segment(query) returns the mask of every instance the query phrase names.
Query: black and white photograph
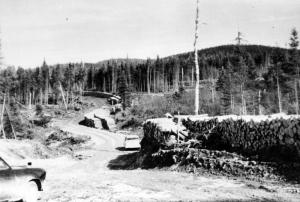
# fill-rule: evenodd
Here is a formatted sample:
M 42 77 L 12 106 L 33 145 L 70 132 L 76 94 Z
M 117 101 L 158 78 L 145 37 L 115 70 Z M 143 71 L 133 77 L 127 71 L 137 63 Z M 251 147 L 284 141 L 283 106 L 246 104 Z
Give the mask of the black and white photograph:
M 300 73 L 300 0 L 0 0 L 0 202 L 203 202 L 300 202 Z

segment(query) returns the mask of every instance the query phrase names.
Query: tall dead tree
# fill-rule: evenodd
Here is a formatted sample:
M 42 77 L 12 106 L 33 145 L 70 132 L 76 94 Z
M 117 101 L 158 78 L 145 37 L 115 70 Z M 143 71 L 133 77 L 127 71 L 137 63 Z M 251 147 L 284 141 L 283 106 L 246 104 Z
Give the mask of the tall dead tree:
M 173 70 L 173 89 L 175 92 L 179 90 L 179 78 L 180 70 L 179 63 L 178 59 L 174 58 L 173 65 L 174 63 Z
M 291 61 L 296 71 L 296 75 L 294 79 L 295 97 L 296 104 L 295 102 L 296 108 L 296 113 L 298 116 L 299 112 L 299 106 L 298 89 L 298 85 L 300 77 L 299 76 L 300 72 L 299 71 L 299 64 L 298 66 L 299 61 L 299 57 L 298 48 L 299 44 L 298 33 L 296 29 L 297 28 L 293 28 L 291 32 L 290 42 L 289 46 L 290 44 Z
M 117 89 L 117 81 L 115 73 L 115 65 L 117 64 L 113 63 L 111 67 L 112 75 L 112 93 L 116 93 Z
M 197 43 L 198 35 L 199 13 L 199 0 L 197 0 L 196 16 L 195 25 L 195 39 L 194 43 L 195 61 L 196 78 L 195 93 L 195 115 L 198 115 L 199 109 L 199 71 L 198 56 Z
M 277 91 L 278 101 L 279 113 L 282 113 L 282 106 L 281 93 L 279 81 L 279 75 L 278 64 L 276 64 L 276 77 Z
M 2 64 L 3 66 L 2 59 L 3 59 L 2 54 L 2 50 L 1 52 L 2 48 L 1 50 L 2 45 L 1 47 L 2 43 L 1 45 L 1 37 L 0 40 L 0 71 L 2 68 Z M 1 31 L 0 33 L 1 35 Z
M 149 61 L 148 59 L 146 64 L 147 66 L 147 91 L 149 95 L 150 93 L 150 89 L 151 81 L 150 66 Z
M 1 127 L 0 133 L 2 131 L 4 139 L 6 139 L 6 135 L 5 134 L 3 120 L 5 108 L 5 104 L 6 94 L 4 94 L 3 98 L 3 102 L 1 114 L 1 120 L 0 129 Z

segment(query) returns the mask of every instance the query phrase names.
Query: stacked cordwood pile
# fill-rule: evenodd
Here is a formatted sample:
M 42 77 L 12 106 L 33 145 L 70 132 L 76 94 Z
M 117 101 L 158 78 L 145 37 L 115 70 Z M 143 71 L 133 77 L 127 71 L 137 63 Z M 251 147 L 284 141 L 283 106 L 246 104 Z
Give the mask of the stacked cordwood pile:
M 299 173 L 300 165 L 300 117 L 283 115 L 282 114 L 269 116 L 237 116 L 233 115 L 227 116 L 210 117 L 206 116 L 174 117 L 179 119 L 175 122 L 171 119 L 155 119 L 147 120 L 144 124 L 144 137 L 141 142 L 141 151 L 139 157 L 139 161 L 142 168 L 170 166 L 176 164 L 180 166 L 176 169 L 184 169 L 190 172 L 205 172 L 237 176 L 245 176 L 248 178 L 255 178 L 286 179 L 300 181 Z M 179 131 L 185 135 L 179 136 Z
M 234 116 L 236 115 L 211 117 L 206 116 L 190 117 L 181 117 L 183 125 L 174 123 L 171 119 L 164 118 L 147 120 L 144 124 L 144 138 L 142 142 L 142 151 L 149 151 L 154 152 L 160 149 L 165 149 L 171 146 L 179 140 L 186 141 L 193 139 L 204 140 L 204 144 L 205 148 L 216 150 L 225 150 L 231 152 L 236 152 L 251 157 L 255 157 L 261 160 L 278 160 L 295 161 L 300 162 L 300 117 L 281 114 L 267 116 Z M 188 129 L 188 133 L 185 131 Z
M 174 144 L 179 140 L 184 140 L 188 138 L 188 134 L 185 131 L 185 127 L 180 124 L 177 124 L 170 119 L 168 118 L 159 118 L 157 119 L 150 119 L 146 121 L 145 122 L 143 126 L 144 130 L 144 137 L 141 142 L 141 148 L 143 152 L 155 152 L 160 148 L 166 149 L 170 146 Z
M 196 137 L 204 134 L 202 133 L 207 133 L 206 146 L 210 149 L 224 150 L 237 152 L 249 156 L 256 156 L 262 160 L 279 160 L 296 161 L 300 162 L 300 117 L 296 116 L 279 115 L 267 116 L 255 116 L 233 117 L 223 118 L 225 117 L 215 117 L 194 121 L 188 119 L 183 121 L 183 123 Z

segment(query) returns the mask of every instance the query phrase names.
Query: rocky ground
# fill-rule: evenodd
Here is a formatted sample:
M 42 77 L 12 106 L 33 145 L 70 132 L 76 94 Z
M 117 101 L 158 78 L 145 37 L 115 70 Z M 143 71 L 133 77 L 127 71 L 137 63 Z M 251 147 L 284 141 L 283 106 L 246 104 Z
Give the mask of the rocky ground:
M 61 130 L 68 132 L 75 137 L 85 136 L 89 136 L 90 140 L 72 152 L 72 155 L 67 154 L 59 157 L 44 159 L 39 159 L 33 155 L 31 160 L 34 166 L 41 167 L 47 171 L 47 176 L 44 184 L 45 188 L 41 201 L 55 201 L 59 202 L 64 201 L 300 201 L 300 185 L 281 182 L 261 181 L 251 181 L 241 177 L 234 178 L 230 177 L 207 174 L 198 175 L 182 172 L 178 172 L 178 168 L 172 168 L 165 170 L 155 168 L 147 170 L 143 169 L 122 169 L 122 165 L 128 164 L 129 158 L 124 158 L 135 154 L 134 151 L 125 151 L 122 149 L 123 137 L 122 133 L 118 131 L 113 132 L 105 130 L 92 128 L 80 125 L 77 123 L 83 119 L 83 114 L 75 117 L 57 120 L 53 124 Z M 24 152 L 22 157 L 11 155 L 11 159 L 18 158 L 22 159 L 26 162 L 26 157 L 29 152 Z M 4 145 L 1 151 L 9 155 L 11 151 L 4 150 Z M 16 142 L 16 149 L 24 142 Z M 108 110 L 103 116 L 109 116 Z

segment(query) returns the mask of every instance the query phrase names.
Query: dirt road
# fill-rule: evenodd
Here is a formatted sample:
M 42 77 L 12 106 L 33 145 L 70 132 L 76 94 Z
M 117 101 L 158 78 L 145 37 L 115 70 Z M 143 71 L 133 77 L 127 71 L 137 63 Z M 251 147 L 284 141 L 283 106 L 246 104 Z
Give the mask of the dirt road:
M 47 170 L 47 179 L 45 183 L 45 190 L 42 197 L 42 201 L 124 201 L 177 201 L 181 200 L 214 201 L 234 200 L 251 201 L 265 201 L 271 199 L 278 201 L 300 201 L 300 195 L 290 193 L 294 188 L 266 185 L 262 186 L 257 183 L 247 183 L 237 180 L 230 180 L 220 177 L 213 177 L 195 176 L 190 174 L 167 171 L 149 170 L 110 170 L 107 166 L 109 161 L 126 152 L 115 149 L 122 146 L 123 137 L 120 134 L 78 125 L 76 118 L 72 121 L 57 125 L 62 129 L 77 134 L 91 136 L 90 145 L 75 153 L 76 158 L 68 157 L 63 157 L 55 159 L 43 160 L 38 160 L 35 164 L 44 168 Z

